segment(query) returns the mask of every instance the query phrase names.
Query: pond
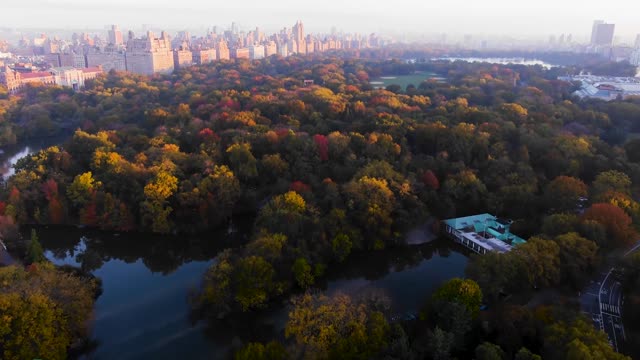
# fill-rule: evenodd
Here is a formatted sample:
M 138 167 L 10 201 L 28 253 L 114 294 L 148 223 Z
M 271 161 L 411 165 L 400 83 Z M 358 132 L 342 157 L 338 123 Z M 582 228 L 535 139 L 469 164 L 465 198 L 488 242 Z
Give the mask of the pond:
M 231 344 L 235 342 L 260 341 L 281 338 L 288 310 L 285 302 L 255 316 L 206 324 L 192 319 L 188 299 L 189 292 L 197 287 L 204 272 L 223 248 L 240 246 L 247 241 L 246 235 L 238 232 L 230 234 L 225 228 L 202 237 L 163 237 L 105 233 L 72 228 L 37 228 L 38 234 L 49 259 L 56 264 L 68 264 L 81 267 L 91 272 L 102 280 L 103 293 L 97 300 L 92 335 L 97 345 L 90 359 L 173 359 L 179 357 L 194 359 L 228 358 Z M 329 295 L 338 292 L 357 295 L 371 289 L 378 289 L 391 299 L 391 309 L 394 314 L 416 313 L 433 290 L 449 278 L 463 276 L 467 260 L 466 251 L 447 240 L 437 240 L 428 244 L 407 246 L 350 258 L 345 266 L 331 266 L 326 281 L 319 287 Z M 238 220 L 237 228 L 251 229 L 250 219 Z
M 66 264 L 80 267 L 101 279 L 103 291 L 96 303 L 91 338 L 95 342 L 93 351 L 85 358 L 96 359 L 228 359 L 232 345 L 249 341 L 267 341 L 283 337 L 283 331 L 289 309 L 286 301 L 258 314 L 242 315 L 229 319 L 206 323 L 193 318 L 188 301 L 189 293 L 199 286 L 202 276 L 222 250 L 245 245 L 252 228 L 253 218 L 234 218 L 230 228 L 224 227 L 201 236 L 154 236 L 138 234 L 108 233 L 72 227 L 36 227 L 37 232 L 48 259 L 58 265 Z M 378 289 L 391 299 L 391 309 L 394 314 L 416 313 L 434 289 L 449 278 L 463 276 L 467 260 L 466 250 L 450 241 L 439 239 L 426 244 L 406 246 L 364 255 L 353 255 L 343 266 L 333 265 L 329 268 L 325 282 L 318 285 L 320 290 L 330 294 L 341 292 L 354 295 L 373 289 Z M 3 177 L 13 174 L 12 166 L 20 158 L 46 147 L 62 142 L 65 138 L 34 142 L 6 149 L 0 157 L 3 167 L 0 172 Z M 23 236 L 28 239 L 30 227 L 22 227 Z M 424 236 L 421 228 L 417 228 L 418 237 Z

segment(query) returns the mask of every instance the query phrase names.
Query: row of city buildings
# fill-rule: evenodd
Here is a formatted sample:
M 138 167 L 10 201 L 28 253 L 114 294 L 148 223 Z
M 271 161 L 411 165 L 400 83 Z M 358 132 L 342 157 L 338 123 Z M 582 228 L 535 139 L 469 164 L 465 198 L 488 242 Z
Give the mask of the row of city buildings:
M 277 33 L 268 35 L 258 29 L 246 32 L 240 31 L 234 23 L 230 30 L 219 32 L 215 27 L 204 36 L 198 37 L 192 36 L 187 32 L 180 32 L 174 38 L 163 31 L 159 36 L 150 30 L 143 37 L 137 37 L 130 30 L 126 35 L 115 25 L 111 27 L 106 38 L 86 34 L 74 35 L 70 42 L 55 38 L 48 38 L 44 35 L 30 43 L 25 40 L 18 48 L 30 50 L 46 64 L 54 68 L 59 67 L 91 68 L 100 66 L 106 72 L 111 70 L 124 71 L 148 75 L 156 73 L 170 73 L 175 69 L 197 64 L 206 64 L 217 60 L 240 59 L 260 59 L 274 55 L 285 57 L 294 54 L 306 54 L 343 49 L 358 49 L 383 46 L 384 41 L 375 34 L 367 36 L 352 34 L 306 35 L 302 21 L 298 21 L 292 28 L 285 28 Z
M 78 90 L 84 87 L 87 80 L 94 79 L 103 72 L 101 67 L 84 68 L 62 67 L 51 68 L 45 71 L 32 71 L 33 69 L 24 70 L 17 66 L 13 68 L 5 66 L 0 69 L 0 84 L 3 84 L 12 93 L 19 90 L 30 83 L 40 83 L 46 85 L 55 85 L 69 87 L 75 90 Z

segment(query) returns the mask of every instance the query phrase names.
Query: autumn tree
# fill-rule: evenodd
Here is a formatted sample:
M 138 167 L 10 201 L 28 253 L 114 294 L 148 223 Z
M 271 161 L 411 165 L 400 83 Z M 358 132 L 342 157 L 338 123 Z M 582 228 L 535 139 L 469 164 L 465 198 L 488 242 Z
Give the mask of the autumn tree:
M 629 358 L 622 354 L 615 352 L 609 344 L 606 334 L 604 332 L 596 330 L 591 323 L 582 318 L 578 318 L 570 321 L 559 321 L 552 324 L 548 327 L 545 339 L 545 358 L 559 358 L 572 360 L 585 359 L 600 359 L 625 360 Z
M 294 309 L 290 312 L 285 331 L 285 337 L 294 339 L 297 345 L 304 351 L 305 357 L 309 358 L 352 359 L 368 359 L 378 354 L 387 346 L 389 326 L 383 314 L 355 301 L 346 295 L 338 294 L 330 298 L 322 295 L 305 294 L 293 300 Z
M 601 246 L 619 246 L 617 247 L 625 246 L 634 241 L 636 234 L 634 230 L 631 226 L 632 222 L 631 218 L 620 208 L 611 204 L 603 203 L 596 203 L 586 210 L 582 218 L 587 221 L 592 220 L 597 222 L 604 226 L 610 240 Z
M 563 283 L 578 287 L 584 279 L 587 274 L 594 270 L 598 262 L 598 247 L 595 242 L 584 238 L 576 233 L 568 233 L 563 235 L 558 236 L 553 240 L 559 245 L 560 270 Z
M 245 346 L 234 354 L 234 360 L 287 360 L 289 357 L 283 345 L 277 342 L 273 341 L 265 345 L 261 343 L 250 343 Z
M 560 280 L 561 273 L 560 266 L 560 247 L 556 242 L 539 238 L 531 238 L 524 244 L 516 246 L 508 255 L 516 257 L 522 264 L 526 264 L 526 272 L 530 286 L 541 287 L 545 287 L 557 284 Z
M 294 263 L 291 270 L 298 286 L 304 289 L 310 287 L 315 281 L 311 266 L 306 259 L 302 258 L 297 258 Z
M 0 321 L 0 337 L 2 345 L 0 351 L 3 359 L 33 359 L 37 358 L 60 359 L 66 359 L 67 348 L 71 341 L 70 333 L 66 328 L 66 323 L 62 311 L 56 308 L 55 304 L 42 293 L 34 293 L 21 296 L 17 293 L 0 293 L 0 311 L 3 315 Z
M 294 191 L 290 191 L 284 194 L 276 196 L 269 201 L 261 210 L 256 221 L 257 225 L 265 228 L 273 232 L 280 232 L 292 239 L 301 234 L 304 225 L 311 220 L 308 213 L 308 206 L 304 198 Z
M 345 189 L 348 196 L 351 201 L 349 205 L 359 226 L 361 226 L 370 237 L 369 247 L 379 249 L 384 247 L 391 235 L 391 226 L 393 222 L 392 213 L 395 207 L 395 197 L 393 193 L 389 188 L 386 180 L 364 176 L 357 181 L 353 181 L 347 185 Z
M 544 196 L 548 208 L 552 208 L 560 212 L 567 211 L 571 211 L 577 208 L 579 198 L 586 197 L 588 193 L 588 189 L 586 184 L 580 180 L 569 176 L 559 176 L 549 183 L 545 189 Z
M 624 173 L 619 171 L 611 170 L 598 174 L 598 175 L 592 185 L 592 190 L 594 197 L 604 193 L 608 191 L 612 191 L 621 193 L 629 195 L 631 192 L 631 188 L 632 182 L 628 175 Z
M 439 301 L 459 303 L 465 306 L 469 312 L 471 314 L 475 317 L 479 314 L 481 303 L 482 305 L 482 292 L 478 284 L 474 280 L 455 278 L 446 282 L 437 289 L 432 296 L 433 301 Z
M 262 258 L 257 256 L 250 256 L 239 261 L 237 267 L 237 271 L 234 275 L 236 284 L 235 299 L 241 306 L 244 311 L 265 306 L 266 303 L 270 296 L 278 290 L 278 285 L 275 279 L 275 272 L 271 264 Z
M 169 216 L 172 211 L 171 207 L 167 205 L 167 199 L 173 195 L 177 189 L 177 185 L 178 181 L 176 177 L 167 172 L 160 170 L 152 181 L 148 182 L 144 189 L 144 193 L 146 200 L 141 203 L 141 209 L 143 212 L 143 218 L 144 222 L 153 232 L 164 233 L 168 233 L 171 229 Z
M 353 243 L 349 236 L 343 233 L 339 233 L 333 238 L 332 243 L 332 249 L 334 254 L 339 262 L 343 262 L 348 256 L 351 252 L 353 247 Z
M 96 284 L 93 280 L 83 279 L 71 273 L 56 269 L 52 264 L 38 263 L 30 266 L 28 271 L 21 267 L 11 266 L 0 268 L 0 311 L 3 315 L 0 319 L 0 353 L 4 359 L 42 358 L 59 359 L 67 359 L 67 350 L 71 343 L 88 335 L 87 325 L 93 311 Z
M 231 167 L 235 173 L 242 179 L 247 180 L 255 177 L 258 175 L 257 168 L 257 161 L 251 152 L 251 146 L 247 143 L 240 144 L 234 144 L 227 148 L 226 152 L 228 156 Z

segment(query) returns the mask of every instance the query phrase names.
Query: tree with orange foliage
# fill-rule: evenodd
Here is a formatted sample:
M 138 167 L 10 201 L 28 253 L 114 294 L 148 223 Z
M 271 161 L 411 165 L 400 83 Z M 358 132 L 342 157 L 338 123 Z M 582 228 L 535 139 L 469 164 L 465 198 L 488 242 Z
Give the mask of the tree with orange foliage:
M 637 236 L 637 234 L 632 227 L 632 221 L 630 216 L 629 216 L 620 208 L 611 204 L 605 203 L 593 204 L 583 215 L 583 220 L 593 220 L 603 225 L 606 229 L 608 237 L 612 243 L 604 245 L 620 247 L 628 245 L 634 241 Z
M 547 206 L 561 212 L 564 211 L 570 211 L 576 209 L 580 198 L 588 195 L 588 188 L 586 184 L 579 179 L 567 176 L 559 176 L 548 184 L 545 190 L 544 195 Z

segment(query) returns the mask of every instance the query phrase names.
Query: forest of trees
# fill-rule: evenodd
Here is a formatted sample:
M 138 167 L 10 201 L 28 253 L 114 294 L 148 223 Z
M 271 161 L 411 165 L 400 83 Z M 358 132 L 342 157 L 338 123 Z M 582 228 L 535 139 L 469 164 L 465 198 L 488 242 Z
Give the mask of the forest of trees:
M 563 287 L 578 289 L 609 251 L 625 248 L 637 240 L 640 206 L 636 199 L 640 170 L 637 139 L 627 142 L 627 133 L 640 131 L 640 99 L 606 102 L 575 99 L 570 95 L 575 85 L 556 80 L 559 69 L 443 62 L 419 64 L 296 56 L 255 61 L 220 62 L 178 70 L 173 75 L 148 77 L 112 72 L 89 83 L 85 91 L 31 85 L 21 94 L 0 99 L 0 142 L 9 143 L 18 136 L 52 135 L 66 129 L 75 131 L 68 141 L 21 160 L 0 194 L 0 214 L 19 224 L 80 225 L 114 231 L 135 231 L 168 234 L 205 232 L 226 223 L 235 214 L 255 215 L 253 234 L 247 245 L 221 253 L 204 277 L 201 291 L 191 299 L 194 306 L 214 317 L 264 308 L 290 294 L 309 292 L 296 298 L 286 329 L 287 344 L 252 344 L 238 353 L 237 358 L 275 358 L 305 356 L 313 358 L 387 358 L 473 356 L 477 359 L 517 359 L 558 358 L 584 359 L 588 352 L 596 358 L 616 359 L 605 339 L 574 311 L 545 308 L 532 309 L 502 301 L 502 294 L 530 294 L 536 289 Z M 483 212 L 514 219 L 512 232 L 530 240 L 509 253 L 473 257 L 467 270 L 468 280 L 457 281 L 428 300 L 420 324 L 410 329 L 392 323 L 377 301 L 339 296 L 328 298 L 312 292 L 329 267 L 348 260 L 353 252 L 377 251 L 402 244 L 406 230 L 431 218 L 443 219 Z M 435 71 L 448 79 L 377 90 L 368 83 L 376 76 L 417 71 Z M 477 313 L 481 302 L 495 305 L 496 311 Z M 458 314 L 459 320 L 444 319 L 437 314 Z M 502 325 L 522 323 L 510 332 Z M 16 244 L 14 249 L 25 254 L 29 250 Z M 304 86 L 304 80 L 314 80 L 314 85 Z

